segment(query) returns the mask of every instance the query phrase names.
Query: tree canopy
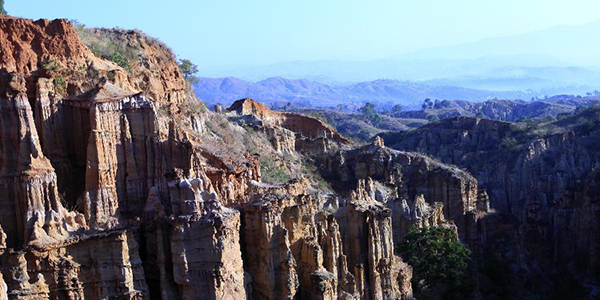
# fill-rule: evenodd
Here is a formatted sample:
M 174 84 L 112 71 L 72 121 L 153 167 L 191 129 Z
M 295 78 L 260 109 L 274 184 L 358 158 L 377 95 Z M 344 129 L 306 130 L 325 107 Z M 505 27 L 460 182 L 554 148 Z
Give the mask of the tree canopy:
M 442 293 L 442 299 L 472 299 L 474 288 L 468 276 L 467 270 L 470 260 L 470 250 L 459 241 L 457 236 L 453 230 L 448 228 L 436 227 L 417 228 L 413 226 L 406 235 L 403 242 L 398 245 L 398 250 L 402 258 L 413 267 L 413 287 L 417 294 L 422 291 L 436 287 L 444 287 Z
M 392 107 L 392 113 L 398 113 L 402 112 L 403 108 L 402 105 L 398 104 Z
M 4 0 L 0 0 L 0 14 L 2 14 L 6 15 L 7 13 L 5 9 L 4 8 Z
M 195 76 L 198 71 L 198 70 L 197 66 L 187 59 L 180 59 L 178 64 L 180 69 L 183 74 L 185 79 L 192 83 L 196 83 L 197 82 L 197 78 Z
M 383 118 L 377 113 L 375 109 L 375 105 L 369 102 L 367 102 L 360 110 L 365 117 L 372 125 L 376 127 L 380 126 L 383 121 Z
M 434 123 L 432 122 L 436 122 L 440 120 L 440 118 L 436 115 L 428 115 L 427 118 L 428 121 Z

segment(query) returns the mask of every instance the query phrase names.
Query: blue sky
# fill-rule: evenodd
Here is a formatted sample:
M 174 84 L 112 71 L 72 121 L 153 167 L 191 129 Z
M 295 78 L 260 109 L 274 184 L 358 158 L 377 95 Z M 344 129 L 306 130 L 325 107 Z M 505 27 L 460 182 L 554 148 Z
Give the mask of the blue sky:
M 60 18 L 75 19 L 89 26 L 136 28 L 161 39 L 173 48 L 180 57 L 191 58 L 200 68 L 219 66 L 247 66 L 299 60 L 335 59 L 340 60 L 365 60 L 382 58 L 410 52 L 423 48 L 443 46 L 474 41 L 490 37 L 518 34 L 560 25 L 578 25 L 599 19 L 600 0 L 504 0 L 500 1 L 480 0 L 371 0 L 367 1 L 347 0 L 202 0 L 198 1 L 116 0 L 93 1 L 83 0 L 5 0 L 5 8 L 12 15 L 30 18 Z

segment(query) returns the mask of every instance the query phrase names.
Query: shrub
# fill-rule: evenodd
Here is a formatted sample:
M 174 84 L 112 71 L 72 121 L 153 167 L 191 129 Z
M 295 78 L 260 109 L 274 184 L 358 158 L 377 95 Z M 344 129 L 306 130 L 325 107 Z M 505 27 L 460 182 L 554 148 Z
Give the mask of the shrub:
M 504 148 L 510 149 L 515 147 L 518 146 L 519 143 L 518 142 L 515 138 L 511 137 L 506 137 L 502 139 L 500 145 Z
M 186 80 L 191 83 L 196 83 L 199 81 L 198 80 L 195 76 L 198 71 L 198 70 L 197 66 L 187 59 L 180 59 L 178 65 Z
M 60 75 L 55 76 L 53 80 L 56 92 L 59 94 L 63 94 L 66 90 L 67 84 L 65 79 L 62 75 L 58 74 Z
M 440 121 L 440 118 L 436 115 L 428 115 L 427 118 L 428 121 L 431 122 L 431 123 Z
M 124 55 L 122 51 L 118 49 L 114 46 L 112 46 L 112 52 L 110 52 L 102 57 L 113 62 L 125 69 L 129 69 L 130 65 L 129 61 Z
M 107 77 L 110 81 L 114 82 L 115 81 L 115 77 L 116 75 L 114 71 L 110 71 L 107 73 Z
M 588 134 L 595 130 L 596 126 L 595 122 L 591 120 L 587 119 L 583 117 L 579 117 L 577 120 L 577 125 L 578 129 L 586 134 Z
M 44 63 L 43 62 L 42 67 L 47 70 L 50 70 L 56 72 L 60 71 L 60 70 L 62 67 L 60 63 L 53 59 L 49 59 Z
M 263 182 L 280 184 L 285 183 L 291 179 L 290 175 L 286 173 L 283 169 L 276 165 L 272 159 L 266 158 L 262 156 L 260 158 L 260 166 Z
M 76 21 L 71 21 L 75 24 L 75 29 L 82 41 L 96 56 L 113 62 L 128 71 L 130 71 L 131 65 L 137 58 L 138 52 L 133 47 L 129 46 L 125 40 L 120 39 L 116 31 L 108 31 L 102 32 L 87 28 Z
M 392 113 L 399 113 L 403 111 L 403 109 L 402 105 L 397 104 L 392 107 Z
M 441 297 L 444 299 L 473 299 L 474 287 L 467 273 L 467 268 L 470 262 L 470 250 L 460 242 L 452 229 L 437 227 L 418 228 L 413 226 L 404 238 L 404 241 L 398 246 L 398 250 L 403 259 L 413 267 L 413 287 L 417 295 L 426 289 L 435 287 L 439 284 L 445 287 Z
M 383 118 L 376 112 L 374 104 L 367 102 L 360 110 L 364 116 L 369 122 L 372 126 L 379 127 L 383 122 Z
M 577 106 L 574 112 L 575 115 L 580 113 L 584 111 L 586 108 L 585 106 L 581 105 L 579 106 Z
M 4 0 L 0 0 L 0 14 L 6 15 L 7 13 L 5 9 L 4 8 Z

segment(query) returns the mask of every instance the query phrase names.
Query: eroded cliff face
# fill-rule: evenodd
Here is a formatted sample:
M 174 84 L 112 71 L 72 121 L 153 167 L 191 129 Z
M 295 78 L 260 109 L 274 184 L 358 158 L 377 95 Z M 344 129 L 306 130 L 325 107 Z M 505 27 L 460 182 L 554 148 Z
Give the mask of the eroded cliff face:
M 454 228 L 462 239 L 477 253 L 482 244 L 481 221 L 489 211 L 489 199 L 485 190 L 479 189 L 477 180 L 466 172 L 444 164 L 420 154 L 397 151 L 385 147 L 383 139 L 376 139 L 372 144 L 360 146 L 337 140 L 334 135 L 322 134 L 315 138 L 308 138 L 303 132 L 312 132 L 313 126 L 309 123 L 306 128 L 286 127 L 287 123 L 279 121 L 283 114 L 272 111 L 250 99 L 241 99 L 228 110 L 230 119 L 263 132 L 274 146 L 279 145 L 281 133 L 295 132 L 295 141 L 283 152 L 302 156 L 312 161 L 317 167 L 317 172 L 330 184 L 335 195 L 334 199 L 319 196 L 316 202 L 326 210 L 333 212 L 342 230 L 342 237 L 359 236 L 364 233 L 367 237 L 382 236 L 374 245 L 381 245 L 385 248 L 400 242 L 411 226 L 442 226 Z M 349 269 L 355 280 L 359 290 L 368 289 L 378 285 L 377 280 L 397 276 L 389 273 L 383 276 L 369 273 L 364 261 L 352 260 L 349 265 L 362 265 L 362 268 Z M 376 260 L 378 256 L 377 250 L 367 248 L 376 241 L 370 241 L 364 246 L 357 245 L 356 240 L 346 239 L 344 244 L 347 251 L 366 252 Z M 376 225 L 387 228 L 379 232 L 365 227 L 373 217 L 386 215 L 384 223 L 391 222 L 390 226 Z M 397 280 L 399 286 L 410 286 L 410 279 Z M 289 245 L 289 238 L 279 236 L 278 243 Z M 295 269 L 295 261 L 284 263 L 286 269 Z M 380 291 L 372 290 L 374 299 L 384 297 Z M 285 282 L 288 289 L 297 288 L 295 282 Z M 363 221 L 348 221 L 348 214 Z M 348 260 L 358 255 L 346 254 Z M 369 278 L 366 286 L 362 278 Z M 280 297 L 268 294 L 267 298 Z M 291 272 L 288 277 L 298 276 Z M 387 257 L 388 262 L 395 259 Z
M 145 270 L 153 262 L 146 258 L 146 236 L 139 232 L 145 221 L 150 222 L 148 203 L 162 209 L 159 221 L 172 216 L 152 234 L 163 239 L 161 246 L 170 240 L 172 244 L 159 259 L 171 269 L 160 275 L 165 283 L 164 294 L 183 298 L 197 297 L 199 291 L 210 291 L 215 295 L 232 294 L 232 300 L 245 293 L 239 242 L 239 213 L 232 211 L 205 212 L 195 206 L 175 209 L 175 205 L 188 206 L 194 195 L 176 196 L 171 191 L 173 169 L 187 177 L 199 179 L 203 186 L 195 187 L 225 202 L 244 203 L 245 183 L 260 176 L 255 160 L 250 156 L 214 152 L 195 142 L 204 129 L 202 114 L 190 115 L 183 112 L 191 106 L 186 84 L 169 49 L 136 32 L 93 30 L 93 34 L 124 40 L 129 47 L 138 51 L 137 59 L 129 70 L 96 56 L 82 42 L 70 23 L 64 20 L 35 21 L 0 16 L 1 77 L 0 89 L 1 137 L 1 225 L 3 229 L 2 252 L 3 293 L 10 299 L 19 297 L 40 299 L 49 298 L 89 299 L 154 297 L 147 285 Z M 197 256 L 188 257 L 182 251 L 189 248 L 199 252 L 203 248 L 213 256 L 202 256 L 204 267 L 198 265 Z M 221 276 L 241 284 L 233 287 L 238 294 L 230 293 L 230 285 L 216 280 Z M 229 257 L 238 257 L 238 269 L 228 267 Z M 226 264 L 222 274 L 213 274 L 213 265 Z M 196 286 L 198 278 L 215 283 Z M 220 253 L 216 253 L 220 242 L 229 245 Z M 169 248 L 176 248 L 175 257 L 171 257 Z
M 477 246 L 474 227 L 487 210 L 487 201 L 473 176 L 421 155 L 386 149 L 382 140 L 359 148 L 322 122 L 306 116 L 273 112 L 254 100 L 242 99 L 224 113 L 211 113 L 191 94 L 168 47 L 136 31 L 77 28 L 77 33 L 68 21 L 28 20 L 0 16 L 0 299 L 412 299 L 411 270 L 393 250 L 409 226 L 454 226 L 464 241 Z M 118 43 L 134 54 L 125 68 L 101 57 L 93 46 L 99 41 Z M 282 165 L 302 175 L 282 185 L 263 181 L 259 162 Z
M 354 200 L 347 203 L 334 214 L 319 209 L 318 200 L 304 193 L 306 188 L 296 187 L 291 194 L 289 186 L 269 187 L 283 192 L 274 191 L 266 197 L 257 195 L 257 201 L 247 205 L 244 210 L 245 220 L 245 229 L 244 233 L 247 256 L 248 271 L 253 280 L 253 294 L 260 299 L 408 299 L 412 294 L 410 283 L 411 269 L 395 255 L 392 231 L 391 211 L 380 204 L 367 203 L 360 199 Z M 307 185 L 305 181 L 291 182 L 290 185 Z
M 597 240 L 594 236 L 598 227 L 598 197 L 589 194 L 595 187 L 596 165 L 600 158 L 594 144 L 589 142 L 594 137 L 570 131 L 544 135 L 516 146 L 506 142 L 521 139 L 524 133 L 509 123 L 480 119 L 460 117 L 444 120 L 437 124 L 428 125 L 412 133 L 383 136 L 393 143 L 393 148 L 427 153 L 445 162 L 462 166 L 474 174 L 489 194 L 491 208 L 496 212 L 484 221 L 486 245 L 495 258 L 504 262 L 515 272 L 526 275 L 529 284 L 542 293 L 552 294 L 556 285 L 551 280 L 563 281 L 566 276 L 573 276 L 582 283 L 598 285 Z

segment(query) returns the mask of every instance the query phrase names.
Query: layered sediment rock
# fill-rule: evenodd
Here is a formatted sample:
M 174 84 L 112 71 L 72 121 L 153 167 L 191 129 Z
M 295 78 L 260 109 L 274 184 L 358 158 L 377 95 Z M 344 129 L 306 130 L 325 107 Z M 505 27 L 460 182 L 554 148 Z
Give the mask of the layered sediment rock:
M 130 232 L 119 231 L 85 236 L 53 247 L 33 248 L 17 252 L 10 251 L 2 256 L 1 270 L 8 288 L 8 299 L 102 299 L 109 298 L 132 299 L 142 299 L 148 297 L 148 290 L 144 277 L 141 260 L 137 254 L 137 243 Z
M 351 142 L 335 131 L 332 127 L 321 121 L 314 118 L 292 113 L 278 112 L 268 109 L 265 105 L 248 98 L 244 98 L 234 102 L 226 111 L 232 112 L 240 116 L 252 116 L 258 119 L 261 126 L 279 126 L 294 132 L 299 133 L 306 138 L 313 139 L 321 137 L 328 138 L 338 143 L 347 144 Z
M 409 299 L 412 294 L 410 283 L 411 273 L 410 268 L 394 255 L 394 249 L 391 222 L 391 212 L 384 207 L 352 202 L 335 214 L 328 214 L 319 210 L 317 200 L 305 194 L 279 193 L 275 192 L 247 205 L 244 211 L 245 219 L 244 238 L 247 257 L 248 271 L 252 277 L 254 296 L 263 299 L 291 299 L 295 297 L 302 299 Z M 282 189 L 289 191 L 287 187 L 272 187 L 272 189 Z
M 166 174 L 174 168 L 182 168 L 187 175 L 201 178 L 203 191 L 215 192 L 232 202 L 244 203 L 245 182 L 260 176 L 253 158 L 211 153 L 193 141 L 193 136 L 202 126 L 186 129 L 158 115 L 159 108 L 165 106 L 174 114 L 176 106 L 187 100 L 186 84 L 171 53 L 137 32 L 110 31 L 117 38 L 127 40 L 129 46 L 142 49 L 138 58 L 144 64 L 129 70 L 141 76 L 131 76 L 115 64 L 95 56 L 82 42 L 68 21 L 33 21 L 0 16 L 0 37 L 2 76 L 0 87 L 2 193 L 0 225 L 3 229 L 2 250 L 2 297 L 26 299 L 61 299 L 148 298 L 150 294 L 136 241 L 142 238 L 145 260 L 148 241 L 134 233 L 146 209 L 162 207 L 154 218 L 163 221 L 152 234 L 163 241 L 153 247 L 160 252 L 163 271 L 161 279 L 165 286 L 163 296 L 177 295 L 186 298 L 198 297 L 196 281 L 203 278 L 207 285 L 198 289 L 218 295 L 226 294 L 235 299 L 245 296 L 239 241 L 239 213 L 225 210 L 210 213 L 180 210 L 173 212 L 175 204 L 195 199 L 173 199 L 173 207 L 165 206 L 171 199 Z M 186 255 L 180 252 L 172 254 L 192 263 L 187 265 L 173 264 L 169 247 L 163 247 L 170 238 L 179 250 L 206 251 L 210 256 Z M 220 264 L 230 265 L 229 256 L 238 257 L 236 270 L 219 273 Z M 181 287 L 181 294 L 177 294 L 176 280 Z M 191 273 L 176 272 L 186 267 Z M 240 282 L 232 286 L 230 277 Z M 175 222 L 166 220 L 174 214 Z M 80 212 L 67 210 L 77 207 Z
M 27 91 L 25 78 L 17 74 L 6 74 L 0 92 L 2 98 L 0 104 L 0 129 L 2 133 L 1 161 L 0 182 L 1 225 L 8 232 L 7 243 L 8 247 L 19 247 L 29 243 L 44 244 L 54 243 L 69 237 L 70 233 L 86 228 L 85 219 L 79 214 L 67 211 L 63 206 L 60 200 L 56 182 L 57 178 L 49 159 L 44 156 L 34 121 L 33 112 L 27 98 Z
M 196 178 L 191 180 L 172 181 L 169 185 L 173 213 L 176 218 L 172 226 L 172 231 L 170 235 L 170 246 L 172 258 L 174 281 L 178 286 L 178 299 L 197 299 L 200 294 L 205 299 L 242 299 L 246 297 L 243 265 L 241 257 L 239 236 L 240 226 L 240 215 L 238 211 L 221 206 L 216 194 L 205 191 L 201 179 Z
M 476 236 L 476 223 L 479 218 L 487 213 L 487 199 L 481 196 L 478 187 L 478 182 L 469 174 L 463 171 L 440 163 L 420 154 L 403 152 L 390 149 L 383 146 L 381 141 L 377 141 L 372 144 L 352 150 L 340 152 L 338 156 L 334 158 L 329 176 L 341 186 L 352 186 L 352 183 L 367 180 L 366 188 L 371 198 L 387 204 L 394 212 L 394 228 L 397 243 L 411 225 L 441 225 L 451 221 L 458 226 L 460 238 L 468 242 Z M 370 181 L 375 180 L 379 181 L 378 188 Z
M 550 134 L 518 143 L 522 138 L 522 132 L 509 123 L 480 119 L 460 117 L 444 120 L 438 124 L 428 125 L 411 133 L 385 136 L 394 148 L 427 153 L 443 161 L 461 166 L 477 176 L 478 181 L 488 191 L 490 207 L 499 215 L 491 215 L 484 221 L 485 243 L 489 251 L 513 270 L 527 270 L 527 276 L 540 293 L 553 293 L 551 279 L 538 274 L 562 274 L 553 276 L 560 282 L 570 273 L 582 282 L 597 284 L 599 276 L 589 268 L 597 258 L 598 241 L 590 236 L 598 226 L 597 219 L 597 197 L 585 196 L 594 186 L 594 167 L 600 159 L 597 150 L 589 140 L 594 138 L 568 130 L 557 134 Z M 587 114 L 593 115 L 595 111 L 591 109 Z M 584 113 L 582 118 L 589 117 Z
M 196 99 L 188 93 L 187 85 L 171 52 L 163 45 L 135 31 L 92 29 L 80 33 L 88 40 L 108 38 L 136 51 L 128 70 L 93 54 L 84 44 L 67 21 L 37 21 L 0 17 L 0 66 L 3 70 L 0 86 L 0 190 L 0 256 L 1 262 L 0 299 L 374 299 L 411 299 L 411 268 L 394 254 L 394 246 L 410 226 L 456 226 L 462 238 L 470 242 L 478 218 L 486 212 L 486 198 L 471 175 L 421 155 L 387 149 L 381 140 L 358 148 L 325 123 L 303 115 L 273 112 L 254 100 L 244 99 L 237 102 L 224 114 L 215 115 L 200 108 Z M 320 174 L 334 186 L 326 195 L 313 180 L 296 179 L 283 186 L 262 182 L 258 156 L 247 153 L 250 149 L 232 149 L 209 121 L 219 119 L 222 133 L 237 135 L 245 130 L 228 122 L 226 117 L 261 130 L 273 152 L 292 157 L 296 163 L 310 160 Z

